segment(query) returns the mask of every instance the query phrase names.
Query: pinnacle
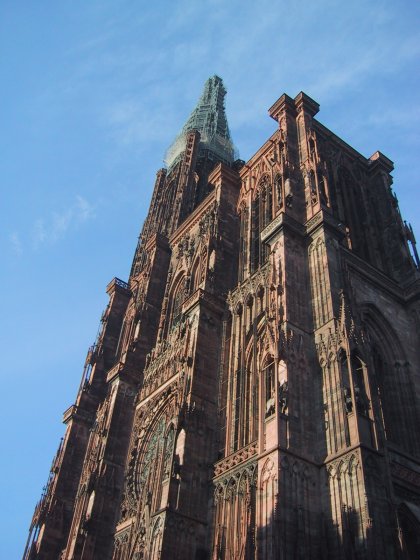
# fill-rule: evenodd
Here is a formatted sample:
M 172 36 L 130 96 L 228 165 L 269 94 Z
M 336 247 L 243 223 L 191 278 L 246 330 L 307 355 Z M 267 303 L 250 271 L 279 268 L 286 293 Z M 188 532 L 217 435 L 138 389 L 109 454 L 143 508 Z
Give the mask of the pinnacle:
M 167 151 L 165 159 L 165 162 L 169 168 L 176 162 L 181 154 L 185 149 L 187 133 L 193 130 L 198 130 L 200 133 L 200 144 L 201 152 L 206 150 L 213 153 L 216 158 L 231 164 L 234 159 L 234 149 L 228 125 L 225 111 L 224 100 L 226 92 L 222 79 L 219 76 L 215 75 L 207 79 L 200 98 L 196 106 L 177 137 Z

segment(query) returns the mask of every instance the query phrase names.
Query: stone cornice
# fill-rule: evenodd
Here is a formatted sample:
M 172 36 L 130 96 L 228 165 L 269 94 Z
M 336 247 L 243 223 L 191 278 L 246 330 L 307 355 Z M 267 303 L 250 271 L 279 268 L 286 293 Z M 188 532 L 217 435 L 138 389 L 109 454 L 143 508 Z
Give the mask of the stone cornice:
M 258 443 L 259 442 L 255 441 L 231 454 L 219 461 L 215 463 L 214 473 L 216 478 L 226 474 L 227 472 L 232 470 L 239 466 L 243 465 L 251 459 L 257 458 L 258 447 Z
M 328 212 L 322 209 L 307 221 L 305 225 L 306 229 L 306 233 L 309 235 L 313 234 L 316 230 L 323 226 L 337 233 L 343 238 L 346 236 L 346 229 L 344 225 L 332 215 Z
M 295 104 L 293 99 L 286 94 L 283 94 L 268 110 L 270 117 L 279 122 L 280 114 L 284 111 L 286 111 L 294 116 L 296 115 L 296 109 Z
M 193 309 L 197 304 L 202 304 L 209 309 L 219 314 L 223 314 L 225 309 L 224 300 L 200 288 L 199 288 L 185 301 L 182 307 L 182 312 L 187 313 Z
M 303 236 L 306 232 L 305 227 L 287 214 L 282 212 L 264 228 L 261 233 L 261 241 L 268 242 L 274 235 L 287 228 L 293 231 L 296 235 Z
M 73 404 L 64 412 L 62 420 L 65 425 L 72 420 L 78 420 L 90 424 L 92 423 L 94 418 L 94 414 L 83 409 L 74 404 Z
M 155 246 L 165 250 L 168 250 L 168 241 L 167 237 L 166 237 L 160 233 L 157 232 L 148 239 L 145 245 L 146 252 L 147 251 L 149 251 L 155 247 Z
M 380 151 L 376 151 L 369 159 L 369 164 L 373 167 L 377 166 L 381 168 L 388 173 L 389 173 L 394 169 L 394 165 L 393 162 L 382 153 Z
M 106 288 L 106 292 L 110 297 L 114 292 L 118 292 L 122 294 L 130 296 L 131 292 L 128 284 L 122 280 L 116 277 L 114 277 L 109 283 Z
M 306 94 L 302 91 L 295 97 L 294 101 L 297 111 L 299 112 L 302 110 L 307 113 L 312 117 L 319 112 L 319 104 Z

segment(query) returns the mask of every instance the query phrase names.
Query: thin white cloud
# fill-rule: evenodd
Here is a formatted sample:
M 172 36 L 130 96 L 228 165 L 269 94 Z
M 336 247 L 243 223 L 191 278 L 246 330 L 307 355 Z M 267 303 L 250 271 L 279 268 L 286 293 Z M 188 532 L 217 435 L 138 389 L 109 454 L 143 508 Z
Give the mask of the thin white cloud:
M 52 218 L 51 227 L 49 232 L 49 236 L 51 241 L 56 241 L 65 235 L 70 226 L 73 219 L 73 208 L 71 208 L 66 211 L 59 213 L 55 212 L 52 214 Z
M 48 236 L 47 235 L 46 228 L 45 230 L 44 220 L 40 219 L 37 219 L 34 224 L 32 237 L 33 243 L 35 248 L 37 248 L 45 242 L 46 242 Z
M 416 123 L 420 123 L 420 105 L 418 106 L 413 106 L 412 110 L 408 111 L 404 108 L 397 108 L 381 107 L 381 111 L 377 110 L 368 118 L 368 123 L 377 126 L 385 125 L 390 128 L 400 129 L 411 128 Z
M 105 121 L 112 137 L 120 144 L 124 146 L 131 145 L 136 145 L 139 149 L 145 141 L 156 141 L 167 140 L 169 131 L 173 125 L 173 130 L 177 131 L 173 122 L 168 124 L 172 119 L 172 115 L 170 106 L 165 107 L 161 106 L 159 111 L 152 111 L 147 99 L 139 100 L 131 97 L 115 103 L 106 110 Z
M 85 222 L 90 219 L 95 217 L 94 208 L 83 196 L 77 195 L 76 198 L 75 212 L 77 219 L 81 222 Z
M 338 49 L 330 54 L 328 62 L 315 80 L 310 84 L 310 89 L 325 100 L 329 96 L 333 97 L 344 90 L 358 88 L 366 83 L 372 84 L 377 77 L 386 77 L 392 75 L 405 64 L 416 63 L 420 53 L 420 41 L 418 37 L 408 36 L 397 41 L 390 37 L 389 42 L 384 42 L 382 33 L 373 36 L 368 47 L 364 44 L 357 45 L 350 48 L 348 44 L 342 50 Z
M 9 240 L 11 244 L 13 252 L 16 256 L 18 256 L 22 255 L 23 251 L 23 247 L 19 234 L 16 232 L 12 232 L 9 236 Z
M 68 209 L 60 212 L 53 212 L 48 220 L 44 219 L 37 219 L 34 224 L 32 232 L 32 240 L 34 248 L 38 248 L 42 245 L 55 243 L 64 237 L 70 229 L 76 229 L 82 223 L 84 223 L 95 217 L 94 208 L 84 197 L 77 195 L 76 200 Z

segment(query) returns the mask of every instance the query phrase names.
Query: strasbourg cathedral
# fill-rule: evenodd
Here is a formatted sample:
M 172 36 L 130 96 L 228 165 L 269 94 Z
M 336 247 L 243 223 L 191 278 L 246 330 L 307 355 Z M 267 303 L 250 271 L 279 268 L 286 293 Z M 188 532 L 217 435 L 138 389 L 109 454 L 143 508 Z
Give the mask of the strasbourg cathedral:
M 236 159 L 224 109 L 225 90 L 221 78 L 208 78 L 199 102 L 167 153 L 165 169 L 158 170 L 150 208 L 138 241 L 128 282 L 114 278 L 107 287 L 109 303 L 102 316 L 100 335 L 88 352 L 76 401 L 64 412 L 65 435 L 53 461 L 48 483 L 33 516 L 24 560 L 412 560 L 420 558 L 420 344 L 420 265 L 412 228 L 402 220 L 391 186 L 393 163 L 379 151 L 366 159 L 314 118 L 320 106 L 302 91 L 293 99 L 284 93 L 268 111 L 277 124 L 275 132 L 248 162 Z

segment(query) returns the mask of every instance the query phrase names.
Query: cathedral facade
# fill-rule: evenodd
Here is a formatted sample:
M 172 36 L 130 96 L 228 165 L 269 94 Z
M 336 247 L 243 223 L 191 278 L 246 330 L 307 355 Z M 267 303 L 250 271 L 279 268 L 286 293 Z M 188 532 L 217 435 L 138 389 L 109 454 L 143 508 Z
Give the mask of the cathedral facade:
M 420 543 L 420 270 L 413 231 L 402 219 L 391 187 L 393 163 L 378 151 L 367 160 L 314 118 L 320 106 L 302 91 L 293 99 L 284 93 L 268 111 L 277 124 L 275 132 L 247 163 L 236 158 L 224 110 L 225 88 L 216 75 L 206 82 L 200 101 L 166 155 L 166 168 L 158 171 L 149 212 L 144 223 L 127 283 L 116 278 L 106 287 L 109 298 L 96 344 L 89 349 L 77 398 L 63 415 L 67 430 L 54 460 L 46 489 L 34 513 L 24 560 L 296 560 L 397 559 L 412 560 L 419 557 Z

